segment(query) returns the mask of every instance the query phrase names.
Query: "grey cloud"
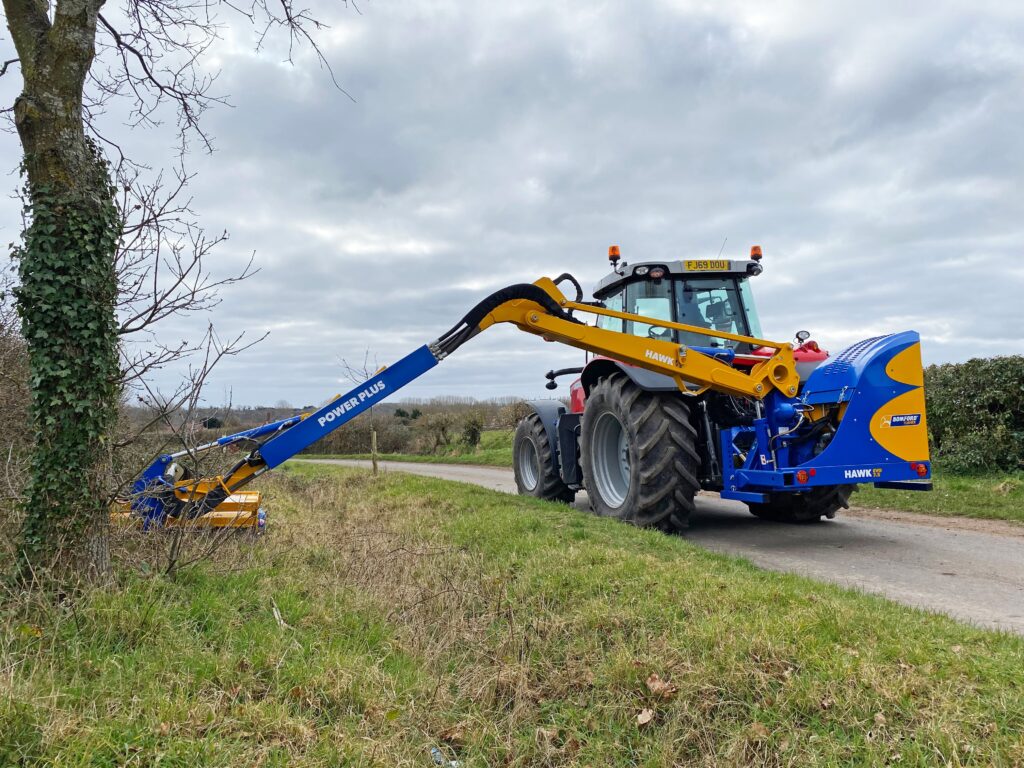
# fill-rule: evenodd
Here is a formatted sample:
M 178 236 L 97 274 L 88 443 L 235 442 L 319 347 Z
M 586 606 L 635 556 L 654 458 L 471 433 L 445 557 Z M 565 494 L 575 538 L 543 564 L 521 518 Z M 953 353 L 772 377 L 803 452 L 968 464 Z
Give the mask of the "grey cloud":
M 211 157 L 197 156 L 196 204 L 210 228 L 228 227 L 232 234 L 215 267 L 230 271 L 255 251 L 262 273 L 227 296 L 213 318 L 224 332 L 272 330 L 268 341 L 222 368 L 209 391 L 214 400 L 231 384 L 236 402 L 318 402 L 341 387 L 338 359 L 374 350 L 382 364 L 433 338 L 493 287 L 570 270 L 589 286 L 603 274 L 607 244 L 620 242 L 628 260 L 714 255 L 727 236 L 726 254 L 739 258 L 753 242 L 764 245 L 766 271 L 755 283 L 766 335 L 783 338 L 807 326 L 832 350 L 878 330 L 921 330 L 930 362 L 1024 351 L 1016 332 L 1024 276 L 1015 261 L 1024 235 L 1022 111 L 1024 15 L 1008 5 L 938 6 L 916 14 L 881 3 L 714 4 L 472 3 L 380 2 L 364 5 L 362 17 L 334 8 L 328 56 L 354 103 L 337 91 L 308 55 L 289 68 L 272 52 L 257 58 L 241 30 L 217 53 L 234 107 L 208 114 L 219 150 Z M 481 336 L 408 392 L 488 396 L 541 393 L 544 370 L 578 361 L 579 353 L 503 329 Z M 131 134 L 156 165 L 161 141 Z M 169 337 L 191 335 L 195 325 L 179 323 L 165 330 Z

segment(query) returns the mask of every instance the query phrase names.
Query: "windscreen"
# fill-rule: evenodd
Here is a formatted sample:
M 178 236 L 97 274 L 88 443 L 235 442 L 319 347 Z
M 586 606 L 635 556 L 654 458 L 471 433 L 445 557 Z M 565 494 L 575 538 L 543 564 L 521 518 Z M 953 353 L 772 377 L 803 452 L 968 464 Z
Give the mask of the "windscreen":
M 735 334 L 748 335 L 752 332 L 750 318 L 744 310 L 744 298 L 735 278 L 705 278 L 679 281 L 676 300 L 678 322 Z M 680 342 L 687 345 L 738 348 L 738 342 L 687 332 L 680 332 Z
M 603 299 L 608 309 L 743 335 L 761 336 L 761 332 L 747 280 L 730 277 L 684 279 L 683 280 L 635 281 Z M 675 341 L 690 346 L 715 346 L 733 348 L 742 353 L 750 351 L 748 345 L 689 332 L 676 332 L 637 322 L 625 322 L 619 319 L 603 317 L 598 320 L 600 327 L 636 335 Z

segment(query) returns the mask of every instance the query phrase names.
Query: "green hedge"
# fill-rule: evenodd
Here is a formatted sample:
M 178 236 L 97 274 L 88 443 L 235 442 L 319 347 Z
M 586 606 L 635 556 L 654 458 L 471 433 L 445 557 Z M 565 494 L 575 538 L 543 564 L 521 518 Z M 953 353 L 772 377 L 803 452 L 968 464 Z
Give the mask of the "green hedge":
M 934 457 L 945 467 L 957 471 L 1015 470 L 1024 466 L 1024 355 L 970 360 L 964 363 L 929 366 L 925 372 L 928 419 Z

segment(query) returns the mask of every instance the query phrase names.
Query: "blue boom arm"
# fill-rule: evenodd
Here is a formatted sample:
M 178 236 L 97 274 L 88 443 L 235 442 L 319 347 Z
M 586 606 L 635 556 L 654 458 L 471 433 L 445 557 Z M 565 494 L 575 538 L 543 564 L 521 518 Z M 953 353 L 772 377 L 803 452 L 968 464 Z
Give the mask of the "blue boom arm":
M 438 359 L 428 346 L 424 345 L 391 366 L 380 371 L 367 381 L 329 403 L 293 427 L 274 437 L 263 445 L 260 452 L 267 468 L 274 468 L 357 416 L 437 365 Z

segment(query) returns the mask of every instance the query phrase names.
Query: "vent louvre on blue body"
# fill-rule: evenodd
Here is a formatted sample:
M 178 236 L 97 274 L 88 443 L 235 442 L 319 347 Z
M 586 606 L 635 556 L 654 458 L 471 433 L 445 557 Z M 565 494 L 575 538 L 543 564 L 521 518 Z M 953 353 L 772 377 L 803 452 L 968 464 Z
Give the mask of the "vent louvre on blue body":
M 818 368 L 816 372 L 822 377 L 833 376 L 841 376 L 850 372 L 853 367 L 853 363 L 863 356 L 868 350 L 881 340 L 888 338 L 892 334 L 888 334 L 862 340 L 844 349 L 834 358 Z

